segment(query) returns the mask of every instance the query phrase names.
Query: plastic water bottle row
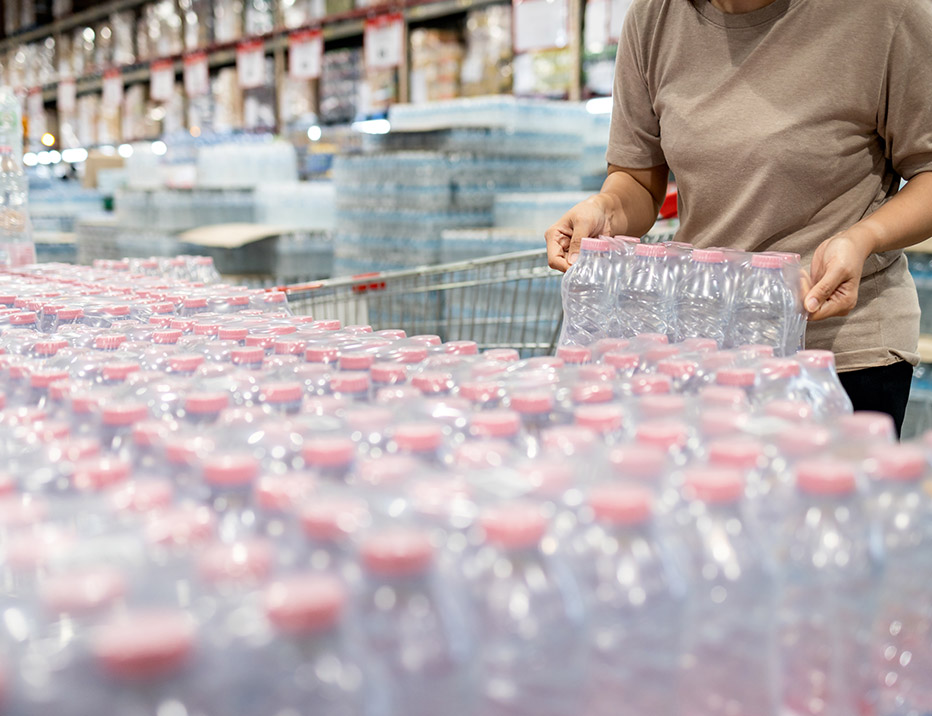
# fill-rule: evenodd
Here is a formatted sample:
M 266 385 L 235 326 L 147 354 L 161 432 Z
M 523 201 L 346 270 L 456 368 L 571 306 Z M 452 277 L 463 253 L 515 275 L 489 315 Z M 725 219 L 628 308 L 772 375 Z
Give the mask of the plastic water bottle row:
M 746 344 L 771 345 L 778 356 L 789 355 L 802 347 L 807 315 L 802 306 L 804 276 L 798 255 L 778 252 L 747 253 L 730 249 L 697 249 L 682 243 L 643 244 L 631 237 L 583 239 L 578 261 L 566 273 L 563 282 L 564 328 L 560 344 L 587 345 L 602 337 L 629 337 L 647 332 L 664 334 L 677 341 L 693 338 L 710 338 L 723 348 Z
M 34 267 L 0 280 L 8 312 L 1 316 L 0 505 L 0 708 L 4 714 L 170 713 L 205 714 L 553 714 L 924 714 L 930 712 L 932 519 L 927 446 L 897 446 L 889 417 L 851 413 L 827 352 L 810 351 L 779 359 L 767 345 L 720 351 L 709 338 L 670 344 L 664 334 L 602 340 L 589 347 L 563 347 L 555 357 L 523 359 L 513 350 L 479 351 L 475 343 L 298 317 L 266 305 L 230 313 L 186 304 L 199 287 L 180 283 L 173 292 L 121 265 L 109 268 Z M 39 316 L 60 315 L 74 302 L 80 314 L 39 332 Z

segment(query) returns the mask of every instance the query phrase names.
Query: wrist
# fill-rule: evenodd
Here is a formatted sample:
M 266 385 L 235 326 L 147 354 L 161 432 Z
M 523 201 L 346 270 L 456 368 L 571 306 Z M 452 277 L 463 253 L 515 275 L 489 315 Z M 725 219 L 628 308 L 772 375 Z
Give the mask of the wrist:
M 603 215 L 606 229 L 605 233 L 611 235 L 622 235 L 626 233 L 627 227 L 622 225 L 627 222 L 619 221 L 619 217 L 623 218 L 623 213 L 620 211 L 619 200 L 614 194 L 602 191 L 591 198 L 597 208 Z
M 884 251 L 883 244 L 883 238 L 881 227 L 878 226 L 868 218 L 856 224 L 842 234 L 858 246 L 862 253 L 865 260 L 873 253 L 878 253 Z

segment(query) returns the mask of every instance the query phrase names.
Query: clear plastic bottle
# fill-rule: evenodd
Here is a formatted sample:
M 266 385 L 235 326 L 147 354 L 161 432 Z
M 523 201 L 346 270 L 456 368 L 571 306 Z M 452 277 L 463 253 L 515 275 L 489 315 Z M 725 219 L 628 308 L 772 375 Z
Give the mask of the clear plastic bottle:
M 807 398 L 817 415 L 827 419 L 852 413 L 852 403 L 838 377 L 835 367 L 834 354 L 829 351 L 813 350 L 805 350 L 797 353 L 796 358 L 802 366 L 801 387 L 807 393 Z
M 587 503 L 593 514 L 593 523 L 580 527 L 569 541 L 568 556 L 574 566 L 585 602 L 588 622 L 588 660 L 582 712 L 590 716 L 677 716 L 676 691 L 671 685 L 676 684 L 685 592 L 685 583 L 676 571 L 669 551 L 660 538 L 659 530 L 652 517 L 652 495 L 646 488 L 621 485 L 602 485 L 590 490 Z
M 561 287 L 564 313 L 563 327 L 560 344 L 586 346 L 606 335 L 609 317 L 606 305 L 606 297 L 612 266 L 609 243 L 603 239 L 586 238 L 581 241 L 579 260 L 564 274 Z
M 477 686 L 474 665 L 474 645 L 464 605 L 455 589 L 435 570 L 435 551 L 428 532 L 412 529 L 394 528 L 371 533 L 360 546 L 359 555 L 365 576 L 356 611 L 364 634 L 365 646 L 375 668 L 381 671 L 388 686 L 389 713 L 410 716 L 469 716 L 476 713 Z
M 874 631 L 873 658 L 879 665 L 879 687 L 877 713 L 881 716 L 900 716 L 932 713 L 932 685 L 927 677 L 932 671 L 932 616 L 929 612 L 932 596 L 932 499 L 923 485 L 929 474 L 924 451 L 917 446 L 897 445 L 878 450 L 866 463 L 871 483 L 871 502 L 873 518 L 878 522 L 884 545 L 885 568 Z
M 585 671 L 584 612 L 582 599 L 572 573 L 559 556 L 545 554 L 540 545 L 547 531 L 547 521 L 539 507 L 529 503 L 502 503 L 485 511 L 479 518 L 485 541 L 464 567 L 464 576 L 471 591 L 480 645 L 481 676 L 479 713 L 489 716 L 504 716 L 516 713 L 531 713 L 543 716 L 563 716 L 575 712 L 580 703 Z
M 667 251 L 664 246 L 656 244 L 640 244 L 635 247 L 628 279 L 622 287 L 617 287 L 613 293 L 615 300 L 614 314 L 617 327 L 614 334 L 618 337 L 631 338 L 647 332 L 665 335 L 673 333 L 673 307 L 670 268 L 666 262 Z
M 727 293 L 724 252 L 716 249 L 693 249 L 690 260 L 676 286 L 674 303 L 675 317 L 675 339 L 680 341 L 690 338 L 707 338 L 715 340 L 719 346 L 724 346 L 727 328 L 730 322 L 731 297 Z
M 683 534 L 689 586 L 678 713 L 684 716 L 739 714 L 773 716 L 777 713 L 775 669 L 775 575 L 761 545 L 752 534 L 743 514 L 742 502 L 745 487 L 740 472 L 721 468 L 691 470 L 686 478 L 683 495 L 690 503 L 691 522 Z
M 36 254 L 28 205 L 28 184 L 20 162 L 10 146 L 0 146 L 0 266 L 18 267 L 36 262 Z
M 777 256 L 761 253 L 752 256 L 749 268 L 743 274 L 736 287 L 732 322 L 728 345 L 759 344 L 773 346 L 776 355 L 782 356 L 795 351 L 801 340 L 801 336 L 792 334 L 798 330 L 795 319 L 798 300 L 794 288 L 787 283 L 784 276 L 784 262 Z
M 876 685 L 871 656 L 871 637 L 877 588 L 880 583 L 882 547 L 856 488 L 855 469 L 841 461 L 824 459 L 798 464 L 796 471 L 798 501 L 783 528 L 776 552 L 783 583 L 779 606 L 783 713 L 795 716 L 848 716 L 861 713 L 873 713 Z

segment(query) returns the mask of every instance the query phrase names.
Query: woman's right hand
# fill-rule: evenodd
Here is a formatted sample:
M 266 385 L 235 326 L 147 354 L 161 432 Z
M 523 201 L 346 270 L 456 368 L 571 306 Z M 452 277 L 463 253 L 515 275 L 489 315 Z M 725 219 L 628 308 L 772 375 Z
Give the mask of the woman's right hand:
M 549 267 L 565 272 L 577 260 L 582 239 L 612 233 L 609 215 L 599 194 L 582 201 L 568 211 L 561 219 L 547 230 L 545 234 L 548 256 Z

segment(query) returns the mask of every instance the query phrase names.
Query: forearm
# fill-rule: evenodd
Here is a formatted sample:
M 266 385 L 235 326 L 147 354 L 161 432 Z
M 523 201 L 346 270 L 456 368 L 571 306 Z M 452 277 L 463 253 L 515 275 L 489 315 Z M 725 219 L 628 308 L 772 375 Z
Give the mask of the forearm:
M 659 202 L 666 190 L 666 178 L 668 171 L 666 167 L 646 170 L 637 170 L 633 173 L 610 166 L 609 172 L 600 192 L 595 198 L 600 204 L 609 220 L 613 235 L 641 236 L 647 233 L 654 224 L 659 210 Z
M 891 199 L 875 212 L 861 220 L 844 233 L 854 239 L 865 248 L 866 255 L 904 248 L 918 243 L 932 236 L 932 172 L 924 172 L 915 176 Z

